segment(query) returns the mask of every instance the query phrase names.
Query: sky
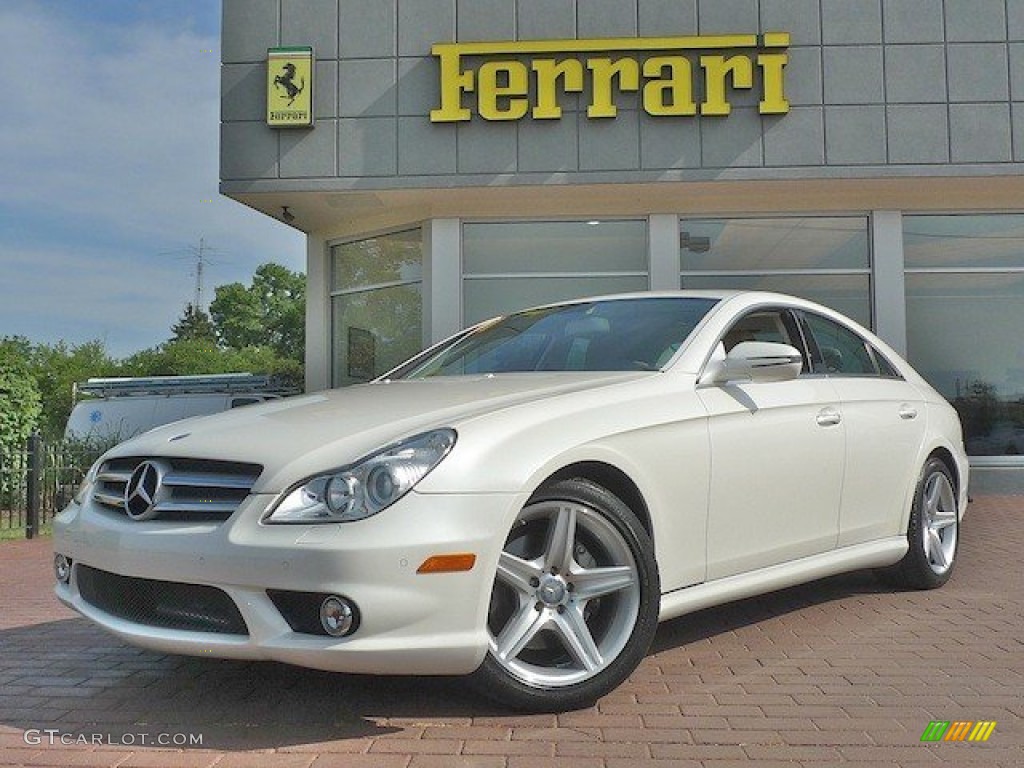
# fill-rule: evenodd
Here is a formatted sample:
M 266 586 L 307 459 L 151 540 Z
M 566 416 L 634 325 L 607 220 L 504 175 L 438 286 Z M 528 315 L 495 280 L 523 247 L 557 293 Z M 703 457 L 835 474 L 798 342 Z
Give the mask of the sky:
M 213 0 L 0 0 L 0 285 L 0 336 L 21 335 L 36 343 L 103 341 L 111 354 L 119 358 L 168 340 L 171 328 L 195 295 L 196 252 L 202 238 L 206 246 L 203 303 L 207 308 L 217 284 L 249 281 L 257 266 L 270 260 L 304 272 L 305 235 L 219 194 L 220 2 Z

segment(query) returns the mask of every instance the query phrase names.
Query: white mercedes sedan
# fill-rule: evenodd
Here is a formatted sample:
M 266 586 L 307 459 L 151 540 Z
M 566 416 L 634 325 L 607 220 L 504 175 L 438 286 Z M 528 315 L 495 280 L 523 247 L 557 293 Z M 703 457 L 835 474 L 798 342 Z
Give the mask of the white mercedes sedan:
M 702 608 L 855 569 L 873 568 L 895 584 L 922 589 L 941 586 L 953 572 L 967 495 L 968 466 L 956 411 L 884 342 L 843 316 L 807 301 L 768 293 L 674 292 L 587 299 L 532 309 L 479 324 L 415 357 L 375 382 L 166 425 L 119 445 L 100 458 L 54 526 L 56 593 L 61 601 L 128 642 L 161 652 L 278 661 L 324 670 L 382 674 L 467 674 L 483 694 L 516 708 L 551 712 L 585 706 L 621 683 L 644 658 L 658 623 Z

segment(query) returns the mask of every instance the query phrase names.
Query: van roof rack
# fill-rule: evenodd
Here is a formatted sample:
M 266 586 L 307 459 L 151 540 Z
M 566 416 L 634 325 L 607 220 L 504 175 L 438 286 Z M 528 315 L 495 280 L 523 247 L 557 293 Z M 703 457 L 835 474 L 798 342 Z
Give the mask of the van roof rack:
M 75 400 L 80 395 L 108 398 L 135 395 L 213 393 L 284 393 L 289 389 L 281 386 L 269 375 L 245 373 L 168 376 L 92 378 L 74 385 Z

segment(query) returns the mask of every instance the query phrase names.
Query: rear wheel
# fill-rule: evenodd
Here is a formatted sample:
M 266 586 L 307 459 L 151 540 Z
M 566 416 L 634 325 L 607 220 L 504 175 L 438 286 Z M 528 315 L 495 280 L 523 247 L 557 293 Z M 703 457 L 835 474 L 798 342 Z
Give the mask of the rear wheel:
M 919 589 L 929 589 L 941 586 L 950 578 L 954 568 L 958 548 L 959 516 L 957 497 L 951 472 L 941 459 L 932 457 L 925 464 L 917 487 L 907 533 L 909 548 L 902 561 L 883 574 L 887 580 L 900 586 Z
M 514 707 L 536 711 L 555 711 L 585 707 L 620 684 L 642 660 L 656 631 L 660 598 L 659 580 L 651 540 L 637 518 L 620 499 L 590 481 L 566 480 L 537 493 L 520 512 L 503 548 L 493 586 L 488 618 L 489 651 L 473 680 L 484 696 Z

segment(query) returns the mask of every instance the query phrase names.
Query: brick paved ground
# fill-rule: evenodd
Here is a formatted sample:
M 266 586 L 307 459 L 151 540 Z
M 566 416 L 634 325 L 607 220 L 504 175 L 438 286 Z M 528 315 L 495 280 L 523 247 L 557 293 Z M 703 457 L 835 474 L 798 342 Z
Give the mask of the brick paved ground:
M 652 653 L 626 684 L 592 709 L 561 715 L 524 716 L 502 712 L 472 697 L 459 680 L 389 679 L 329 675 L 277 665 L 169 657 L 130 648 L 62 609 L 51 595 L 49 541 L 0 543 L 0 764 L 58 766 L 181 767 L 236 766 L 420 768 L 431 766 L 649 768 L 758 766 L 907 765 L 1023 766 L 1024 758 L 1024 496 L 977 499 L 964 529 L 959 569 L 945 589 L 926 593 L 892 593 L 864 573 L 835 578 L 679 619 L 661 627 Z M 932 720 L 997 720 L 996 730 L 987 744 L 919 743 L 920 734 Z M 71 738 L 101 737 L 111 743 L 63 747 L 25 743 L 33 729 L 55 729 Z M 141 746 L 141 740 L 182 733 L 202 734 L 203 748 L 176 749 Z

